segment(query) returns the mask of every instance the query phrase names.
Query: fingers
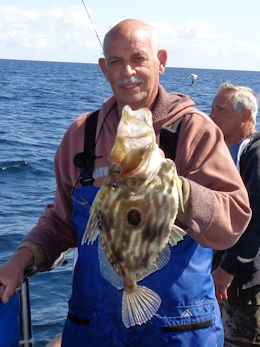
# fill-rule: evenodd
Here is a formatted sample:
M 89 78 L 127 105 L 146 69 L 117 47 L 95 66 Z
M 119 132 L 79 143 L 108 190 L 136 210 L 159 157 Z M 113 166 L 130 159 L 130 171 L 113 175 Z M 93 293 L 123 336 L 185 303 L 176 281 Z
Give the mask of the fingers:
M 227 290 L 223 290 L 225 291 L 216 291 L 216 297 L 219 303 L 222 303 L 220 302 L 224 301 L 228 300 Z
M 224 301 L 228 300 L 227 290 L 225 290 L 223 294 L 223 299 Z
M 215 287 L 215 295 L 219 303 L 220 303 L 224 300 L 227 300 L 227 290 L 215 279 L 214 283 Z
M 0 266 L 0 276 L 1 298 L 3 303 L 7 303 L 14 293 L 16 288 L 20 285 L 23 279 L 25 269 L 31 266 L 34 258 L 33 254 L 29 248 L 23 247 L 16 252 L 11 256 L 7 262 Z
M 7 286 L 5 287 L 4 285 L 0 285 L 0 297 L 3 303 L 6 304 L 7 304 L 12 296 L 13 296 L 15 289 L 10 288 Z
M 10 297 L 7 296 L 5 292 L 5 288 L 6 289 L 3 285 L 0 285 L 0 297 L 3 303 L 6 304 L 7 304 L 10 298 Z
M 0 285 L 0 298 L 1 298 L 4 292 L 4 286 L 2 285 Z

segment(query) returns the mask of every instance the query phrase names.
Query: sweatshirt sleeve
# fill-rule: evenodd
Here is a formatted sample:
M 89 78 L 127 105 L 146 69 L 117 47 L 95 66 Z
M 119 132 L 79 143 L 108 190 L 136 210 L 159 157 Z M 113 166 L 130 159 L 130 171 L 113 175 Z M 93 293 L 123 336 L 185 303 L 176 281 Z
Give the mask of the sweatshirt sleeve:
M 187 115 L 184 118 L 179 137 L 177 150 L 176 163 L 179 175 L 183 176 L 188 179 L 190 184 L 189 207 L 189 213 L 186 225 L 187 227 L 186 232 L 195 240 L 205 247 L 216 249 L 226 249 L 235 244 L 246 228 L 250 220 L 251 214 L 247 192 L 240 176 L 234 164 L 223 138 L 221 131 L 207 116 L 200 112 Z

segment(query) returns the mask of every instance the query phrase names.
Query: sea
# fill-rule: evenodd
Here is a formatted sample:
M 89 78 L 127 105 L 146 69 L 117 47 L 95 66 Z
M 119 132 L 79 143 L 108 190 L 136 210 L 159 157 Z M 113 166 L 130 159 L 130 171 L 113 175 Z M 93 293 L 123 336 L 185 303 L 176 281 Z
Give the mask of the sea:
M 99 108 L 103 101 L 111 95 L 111 88 L 103 76 L 97 64 L 12 60 L 0 60 L 0 245 L 0 264 L 7 260 L 23 238 L 37 222 L 38 218 L 44 211 L 44 206 L 53 201 L 55 192 L 54 157 L 58 146 L 66 130 L 74 119 L 82 113 Z M 59 266 L 52 271 L 39 273 L 30 279 L 31 314 L 32 318 L 33 334 L 36 347 L 44 346 L 57 334 L 62 331 L 68 308 L 67 303 L 71 293 L 71 288 L 74 256 L 72 252 L 67 255 L 67 265 Z M 254 89 L 255 93 L 260 95 L 260 72 L 168 67 L 161 77 L 161 83 L 168 92 L 177 92 L 187 94 L 196 102 L 197 108 L 209 114 L 212 101 L 220 84 L 225 81 L 248 86 Z M 195 83 L 191 85 L 191 78 L 186 76 L 190 73 L 195 73 L 199 76 Z M 260 130 L 260 120 L 258 116 L 257 127 Z

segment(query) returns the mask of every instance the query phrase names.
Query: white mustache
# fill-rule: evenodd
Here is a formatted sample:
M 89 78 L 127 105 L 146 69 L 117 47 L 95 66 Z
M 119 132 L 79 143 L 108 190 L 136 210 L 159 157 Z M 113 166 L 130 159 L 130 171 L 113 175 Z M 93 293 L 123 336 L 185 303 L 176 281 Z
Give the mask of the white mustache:
M 144 79 L 142 77 L 136 76 L 130 76 L 132 77 L 125 78 L 121 80 L 118 80 L 117 83 L 118 86 L 121 86 L 128 83 L 138 83 L 136 82 L 144 83 Z

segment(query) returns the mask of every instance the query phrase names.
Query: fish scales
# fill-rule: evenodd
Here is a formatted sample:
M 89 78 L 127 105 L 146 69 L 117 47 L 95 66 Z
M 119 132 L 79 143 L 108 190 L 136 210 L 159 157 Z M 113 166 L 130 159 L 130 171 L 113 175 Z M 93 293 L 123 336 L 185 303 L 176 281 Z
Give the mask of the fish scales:
M 104 278 L 118 289 L 123 289 L 122 308 L 122 320 L 126 327 L 143 324 L 154 316 L 161 304 L 161 300 L 157 293 L 148 288 L 137 284 L 144 278 L 166 266 L 170 258 L 170 247 L 182 240 L 186 233 L 174 224 L 182 197 L 175 165 L 173 161 L 163 158 L 156 143 L 151 112 L 146 107 L 133 112 L 129 106 L 125 106 L 119 124 L 116 139 L 110 155 L 108 167 L 108 174 L 93 203 L 82 243 L 94 243 L 99 235 L 99 254 L 100 270 Z

